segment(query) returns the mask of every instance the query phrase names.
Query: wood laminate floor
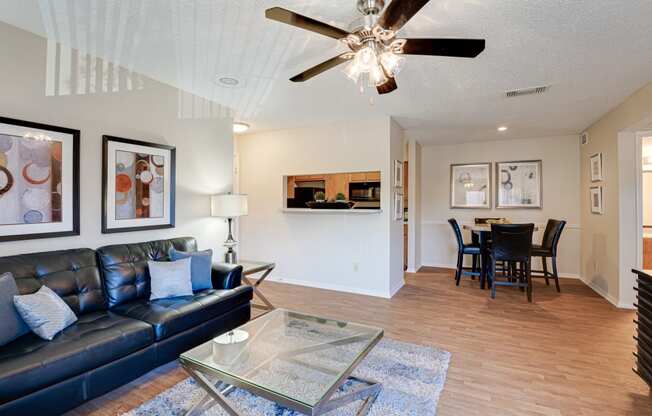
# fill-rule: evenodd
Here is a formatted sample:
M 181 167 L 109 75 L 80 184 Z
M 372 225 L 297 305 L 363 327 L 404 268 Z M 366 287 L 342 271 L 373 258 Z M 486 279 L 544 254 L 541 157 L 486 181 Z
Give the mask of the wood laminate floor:
M 417 343 L 437 346 L 452 352 L 452 361 L 438 411 L 438 416 L 511 415 L 585 415 L 652 416 L 652 397 L 648 388 L 631 370 L 633 363 L 633 312 L 618 310 L 578 280 L 562 279 L 562 293 L 558 294 L 538 280 L 535 284 L 535 304 L 527 304 L 524 293 L 510 288 L 499 288 L 497 298 L 491 301 L 488 291 L 481 291 L 475 281 L 465 278 L 460 287 L 455 287 L 451 270 L 427 269 L 406 276 L 406 284 L 392 300 L 265 282 L 261 288 L 275 305 L 307 312 L 385 327 L 386 337 Z M 86 404 L 69 414 L 101 416 L 120 414 L 137 406 L 184 379 L 187 375 L 173 362 L 158 369 L 125 386 Z

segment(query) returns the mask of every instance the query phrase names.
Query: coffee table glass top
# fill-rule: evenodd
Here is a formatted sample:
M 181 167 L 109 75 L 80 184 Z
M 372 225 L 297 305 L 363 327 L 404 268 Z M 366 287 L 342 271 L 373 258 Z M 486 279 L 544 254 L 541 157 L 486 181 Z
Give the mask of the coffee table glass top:
M 243 325 L 236 330 L 205 343 L 181 355 L 181 360 L 197 367 L 203 372 L 221 378 L 228 383 L 262 390 L 312 407 L 331 395 L 334 391 L 383 336 L 383 329 L 364 325 L 312 316 L 282 309 L 276 309 Z
M 252 274 L 274 268 L 275 264 L 272 262 L 258 261 L 244 260 L 240 260 L 237 264 L 243 266 L 243 274 Z

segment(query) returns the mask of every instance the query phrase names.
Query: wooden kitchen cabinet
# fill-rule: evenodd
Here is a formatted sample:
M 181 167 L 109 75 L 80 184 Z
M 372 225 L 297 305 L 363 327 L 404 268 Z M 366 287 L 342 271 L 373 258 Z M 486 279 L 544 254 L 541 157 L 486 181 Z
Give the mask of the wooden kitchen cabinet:
M 349 182 L 380 182 L 380 171 L 374 171 L 372 172 L 365 172 L 349 173 Z
M 364 172 L 358 172 L 356 173 L 350 173 L 349 176 L 349 181 L 352 182 L 365 182 L 366 180 L 366 173 Z
M 341 193 L 345 195 L 345 200 L 349 198 L 348 192 L 349 176 L 348 174 L 331 174 L 329 175 L 325 175 L 326 189 L 326 195 L 327 199 L 336 199 L 338 193 Z
M 296 177 L 294 176 L 288 176 L 287 179 L 287 198 L 294 198 L 295 192 L 294 192 L 296 181 Z
M 366 181 L 369 182 L 380 182 L 380 171 L 375 171 L 373 172 L 367 172 L 366 175 Z
M 324 181 L 326 198 L 334 201 L 339 193 L 344 194 L 346 200 L 350 199 L 349 190 L 349 184 L 352 182 L 362 183 L 363 182 L 380 182 L 380 171 L 372 171 L 370 172 L 340 173 L 330 174 L 296 175 L 287 176 L 287 198 L 291 199 L 295 198 L 295 189 L 297 185 L 303 182 L 307 182 Z

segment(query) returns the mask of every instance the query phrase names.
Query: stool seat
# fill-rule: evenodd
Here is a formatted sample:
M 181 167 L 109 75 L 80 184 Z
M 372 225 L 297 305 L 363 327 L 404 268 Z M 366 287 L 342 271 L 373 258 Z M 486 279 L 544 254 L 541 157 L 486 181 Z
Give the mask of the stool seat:
M 464 245 L 462 250 L 464 255 L 465 254 L 473 255 L 477 255 L 481 254 L 481 249 L 479 245 L 471 244 L 467 245 Z

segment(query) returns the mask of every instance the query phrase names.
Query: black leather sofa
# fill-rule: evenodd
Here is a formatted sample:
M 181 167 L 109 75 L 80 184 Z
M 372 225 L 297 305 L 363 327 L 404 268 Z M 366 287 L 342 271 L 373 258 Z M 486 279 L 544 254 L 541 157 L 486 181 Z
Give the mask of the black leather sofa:
M 241 285 L 242 267 L 222 264 L 214 266 L 212 271 L 213 289 L 197 292 L 193 296 L 149 301 L 150 288 L 147 260 L 167 261 L 171 247 L 183 251 L 196 251 L 196 240 L 187 237 L 134 244 L 105 246 L 96 250 L 80 249 L 0 257 L 0 273 L 11 272 L 15 277 L 21 294 L 34 293 L 44 284 L 60 295 L 78 316 L 78 321 L 48 342 L 31 333 L 0 347 L 0 415 L 54 415 L 62 413 L 131 381 L 156 367 L 178 358 L 179 354 L 250 320 L 250 303 L 253 293 L 251 287 Z

